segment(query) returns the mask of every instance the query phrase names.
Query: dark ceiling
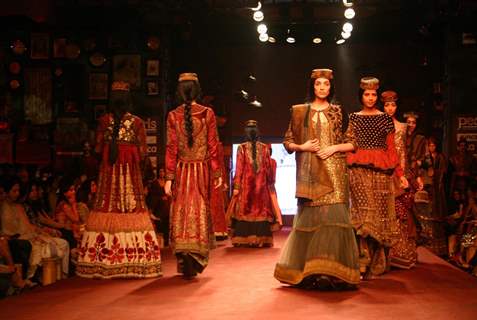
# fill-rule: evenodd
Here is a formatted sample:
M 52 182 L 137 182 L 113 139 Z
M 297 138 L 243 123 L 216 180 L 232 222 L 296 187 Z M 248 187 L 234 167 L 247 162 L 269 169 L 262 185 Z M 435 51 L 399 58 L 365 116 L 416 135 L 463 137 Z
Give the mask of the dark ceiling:
M 258 4 L 256 0 L 33 0 L 16 0 L 0 4 L 2 20 L 12 15 L 26 15 L 37 21 L 44 22 L 59 28 L 101 30 L 136 30 L 140 31 L 165 30 L 172 32 L 178 41 L 199 41 L 206 39 L 219 45 L 258 43 L 258 35 L 255 29 L 257 24 L 252 18 L 252 8 Z M 361 0 L 353 2 L 357 14 L 353 20 L 354 28 L 350 42 L 403 41 L 418 41 L 439 43 L 448 31 L 476 33 L 477 9 L 477 1 L 467 0 Z M 343 15 L 345 7 L 342 0 L 266 0 L 261 3 L 270 35 L 274 35 L 280 44 L 289 29 L 297 35 L 297 45 L 303 44 L 310 45 L 312 37 L 319 36 L 326 42 L 334 41 L 339 35 L 342 25 L 346 20 Z

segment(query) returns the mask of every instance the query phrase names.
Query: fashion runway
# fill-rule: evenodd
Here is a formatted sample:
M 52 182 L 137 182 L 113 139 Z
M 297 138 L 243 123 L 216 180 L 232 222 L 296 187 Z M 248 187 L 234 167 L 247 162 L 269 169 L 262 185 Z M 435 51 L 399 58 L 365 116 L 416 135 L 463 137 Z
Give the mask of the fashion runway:
M 337 319 L 409 319 L 427 320 L 447 319 L 472 320 L 477 319 L 477 279 L 445 262 L 424 249 L 419 249 L 419 264 L 412 271 L 394 270 L 378 279 L 361 283 L 359 291 L 329 292 L 307 291 L 284 286 L 273 278 L 274 265 L 279 256 L 280 250 L 288 232 L 283 231 L 275 235 L 275 248 L 261 249 L 231 248 L 228 241 L 219 244 L 217 249 L 212 251 L 209 267 L 196 280 L 186 281 L 176 274 L 174 257 L 167 251 L 163 252 L 163 278 L 144 280 L 92 280 L 75 277 L 0 301 L 0 319 L 66 319 L 70 320 L 143 319 L 316 319 L 322 320 Z

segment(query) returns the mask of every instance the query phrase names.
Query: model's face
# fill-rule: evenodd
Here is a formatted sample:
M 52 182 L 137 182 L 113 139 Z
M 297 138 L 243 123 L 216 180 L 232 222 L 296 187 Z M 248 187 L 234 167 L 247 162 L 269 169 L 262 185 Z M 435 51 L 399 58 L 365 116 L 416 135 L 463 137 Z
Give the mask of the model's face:
M 416 120 L 416 118 L 412 117 L 408 117 L 406 121 L 407 125 L 408 133 L 411 134 L 415 131 L 417 123 Z
M 39 191 L 37 186 L 35 185 L 34 184 L 31 188 L 30 192 L 28 196 L 29 199 L 32 200 L 38 200 L 39 198 Z
M 7 194 L 9 199 L 12 201 L 16 201 L 18 198 L 20 194 L 20 188 L 19 184 L 15 184 L 10 190 Z
M 330 92 L 331 84 L 329 80 L 325 78 L 317 78 L 314 83 L 314 92 L 316 97 L 320 99 L 325 99 L 329 96 Z
M 95 181 L 91 181 L 90 189 L 92 194 L 96 193 L 97 191 L 97 185 Z
M 395 114 L 397 109 L 397 106 L 395 102 L 386 102 L 384 105 L 384 112 L 389 115 L 389 116 L 394 117 Z
M 75 197 L 75 186 L 73 185 L 69 187 L 69 188 L 64 194 L 67 199 L 71 199 Z
M 436 152 L 436 146 L 433 142 L 429 142 L 428 144 L 428 148 L 429 152 L 433 153 Z
M 368 89 L 363 91 L 362 100 L 364 107 L 369 108 L 374 108 L 377 100 L 377 90 L 372 90 Z

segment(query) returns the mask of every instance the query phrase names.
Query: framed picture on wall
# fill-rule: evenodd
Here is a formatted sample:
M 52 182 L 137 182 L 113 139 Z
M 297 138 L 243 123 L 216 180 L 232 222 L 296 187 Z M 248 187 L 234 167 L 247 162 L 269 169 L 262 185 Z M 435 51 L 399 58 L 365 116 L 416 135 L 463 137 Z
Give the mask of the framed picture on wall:
M 121 55 L 115 55 L 113 58 L 113 81 L 124 81 L 129 83 L 131 89 L 137 89 L 141 87 L 141 56 L 137 54 L 123 54 Z
M 46 33 L 32 33 L 31 36 L 31 41 L 30 45 L 31 49 L 31 58 L 34 59 L 48 59 L 49 57 L 49 35 Z
M 59 39 L 55 39 L 53 43 L 53 57 L 56 58 L 65 58 L 66 54 L 66 38 L 57 38 Z
M 104 100 L 108 98 L 108 74 L 106 73 L 91 73 L 89 76 L 89 99 L 94 100 Z
M 147 81 L 147 95 L 158 95 L 159 93 L 159 85 L 158 81 Z
M 159 76 L 159 60 L 147 60 L 146 67 L 146 76 Z

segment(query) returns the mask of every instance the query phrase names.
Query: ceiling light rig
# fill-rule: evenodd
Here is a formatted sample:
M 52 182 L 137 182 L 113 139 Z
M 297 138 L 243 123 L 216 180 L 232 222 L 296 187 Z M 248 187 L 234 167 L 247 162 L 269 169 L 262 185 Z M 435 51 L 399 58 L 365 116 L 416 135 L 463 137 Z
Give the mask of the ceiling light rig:
M 353 1 L 347 0 L 343 0 L 343 4 L 345 8 L 344 12 L 344 16 L 347 20 L 344 24 L 343 23 L 342 29 L 340 32 L 340 37 L 336 40 L 336 44 L 340 45 L 346 42 L 346 40 L 350 38 L 352 34 L 353 29 L 353 25 L 349 20 L 352 20 L 356 15 L 355 9 L 354 11 L 353 6 Z
M 262 5 L 261 1 L 258 1 L 257 6 L 252 8 L 250 8 L 253 12 L 252 16 L 254 21 L 259 22 L 261 23 L 257 26 L 257 31 L 259 34 L 259 41 L 264 42 L 276 43 L 276 40 L 274 37 L 270 37 L 267 32 L 268 32 L 268 30 L 267 26 L 264 21 L 265 17 L 265 16 L 262 10 L 261 12 L 262 6 Z
M 353 25 L 350 21 L 356 16 L 356 12 L 353 7 L 354 5 L 353 1 L 349 0 L 343 0 L 344 12 L 344 17 L 346 21 L 339 32 L 339 36 L 335 38 L 336 44 L 340 45 L 344 43 L 351 37 L 353 29 Z M 269 35 L 269 30 L 265 22 L 265 16 L 262 10 L 262 1 L 258 1 L 256 7 L 248 8 L 253 12 L 252 15 L 253 20 L 259 23 L 257 26 L 258 37 L 260 42 L 268 42 L 273 44 L 277 42 L 277 37 Z M 292 34 L 289 28 L 286 35 L 286 42 L 292 44 L 296 42 L 296 38 Z M 324 40 L 320 37 L 316 36 L 311 40 L 315 44 L 321 44 Z

